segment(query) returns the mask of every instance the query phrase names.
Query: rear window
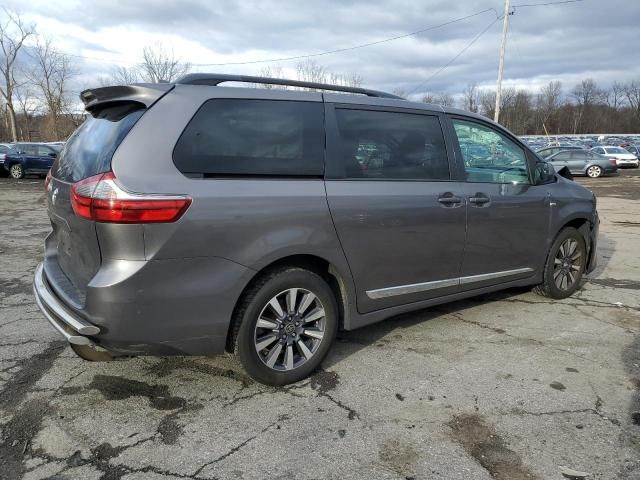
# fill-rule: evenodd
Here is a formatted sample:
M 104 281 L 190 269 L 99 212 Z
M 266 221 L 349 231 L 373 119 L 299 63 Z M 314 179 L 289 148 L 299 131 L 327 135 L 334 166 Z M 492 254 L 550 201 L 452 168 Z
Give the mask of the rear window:
M 183 174 L 208 177 L 244 175 L 257 176 L 322 176 L 324 169 L 324 142 L 323 107 L 322 103 L 266 100 L 213 99 L 204 103 L 189 123 L 176 144 L 173 154 L 174 164 Z
M 113 153 L 145 110 L 142 105 L 135 103 L 122 103 L 103 108 L 92 113 L 68 140 L 59 155 L 52 168 L 52 175 L 56 178 L 66 181 L 75 182 L 110 170 Z

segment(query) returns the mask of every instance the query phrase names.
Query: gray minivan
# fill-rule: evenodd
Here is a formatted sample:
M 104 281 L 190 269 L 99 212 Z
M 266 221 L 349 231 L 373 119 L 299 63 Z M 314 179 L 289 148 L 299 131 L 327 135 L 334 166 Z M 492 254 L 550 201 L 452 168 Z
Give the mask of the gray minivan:
M 536 291 L 553 298 L 566 298 L 579 287 L 582 275 L 595 268 L 598 219 L 594 194 L 558 174 L 508 131 L 482 116 L 450 108 L 411 102 L 385 93 L 364 89 L 258 77 L 190 74 L 172 84 L 114 86 L 83 91 L 81 97 L 90 116 L 68 141 L 45 180 L 52 231 L 46 239 L 44 260 L 35 273 L 34 290 L 38 305 L 51 324 L 83 359 L 96 360 L 138 354 L 215 354 L 235 351 L 249 374 L 258 381 L 277 386 L 299 380 L 316 369 L 329 350 L 338 329 L 353 330 L 400 313 L 514 286 L 536 285 Z M 287 85 L 295 90 L 219 86 L 224 82 Z

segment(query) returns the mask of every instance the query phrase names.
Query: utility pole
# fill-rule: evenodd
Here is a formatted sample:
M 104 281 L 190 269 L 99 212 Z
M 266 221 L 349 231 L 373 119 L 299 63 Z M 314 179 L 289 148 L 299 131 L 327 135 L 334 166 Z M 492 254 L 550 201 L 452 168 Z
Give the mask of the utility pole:
M 505 0 L 505 6 L 503 19 L 502 40 L 501 44 L 499 64 L 496 94 L 496 101 L 494 115 L 494 121 L 497 122 L 499 121 L 501 99 L 502 81 L 503 77 L 504 61 L 509 20 L 511 0 Z

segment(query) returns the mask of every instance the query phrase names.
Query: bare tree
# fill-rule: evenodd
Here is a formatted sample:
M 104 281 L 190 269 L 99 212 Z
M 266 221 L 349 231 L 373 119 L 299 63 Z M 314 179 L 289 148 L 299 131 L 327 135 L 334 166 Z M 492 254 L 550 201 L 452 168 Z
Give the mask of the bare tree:
M 135 83 L 140 80 L 140 73 L 136 67 L 132 67 L 118 66 L 111 71 L 111 79 L 114 84 L 122 85 L 126 85 Z
M 38 110 L 38 103 L 36 100 L 36 95 L 32 85 L 26 82 L 24 82 L 14 90 L 14 96 L 21 118 L 23 128 L 19 128 L 21 131 L 19 136 L 24 141 L 31 141 L 31 123 L 34 116 Z
M 634 81 L 636 80 L 630 82 L 624 86 L 624 92 L 630 107 L 635 117 L 636 121 L 640 121 L 640 81 Z
M 562 94 L 562 84 L 558 81 L 552 81 L 545 85 L 541 90 L 537 97 L 537 111 L 539 115 L 540 125 L 544 125 L 549 128 L 560 107 Z
M 622 105 L 625 100 L 625 85 L 617 81 L 614 81 L 612 85 L 610 90 L 606 91 L 603 95 L 606 102 L 608 106 L 614 109 L 618 109 Z
M 424 103 L 435 104 L 445 106 L 453 106 L 455 102 L 453 97 L 450 95 L 445 93 L 439 94 L 430 93 L 426 93 L 421 100 Z
M 472 112 L 478 112 L 479 94 L 478 87 L 476 83 L 469 83 L 463 92 L 463 109 Z
M 326 83 L 326 79 L 328 75 L 326 68 L 315 61 L 308 58 L 305 62 L 300 62 L 296 65 L 297 79 L 303 81 L 319 83 Z
M 51 124 L 51 137 L 58 141 L 62 136 L 60 131 L 59 118 L 65 111 L 68 103 L 68 82 L 76 73 L 71 63 L 70 57 L 57 49 L 48 37 L 43 40 L 38 40 L 33 50 L 35 64 L 29 75 L 30 80 L 41 92 Z
M 13 101 L 14 91 L 17 85 L 16 78 L 16 61 L 25 41 L 36 31 L 33 25 L 27 24 L 21 19 L 20 15 L 3 8 L 6 17 L 6 21 L 0 25 L 0 47 L 1 51 L 0 64 L 0 73 L 2 76 L 2 83 L 0 86 L 0 92 L 6 104 L 8 114 L 9 126 L 11 137 L 14 142 L 18 140 L 16 114 Z
M 163 45 L 158 43 L 153 46 L 147 46 L 143 48 L 143 60 L 140 69 L 140 76 L 142 80 L 150 83 L 171 82 L 177 79 L 188 72 L 191 68 L 190 63 L 181 63 L 179 58 L 175 56 L 174 52 L 166 50 Z M 123 79 L 128 79 L 129 72 L 119 72 L 124 75 Z

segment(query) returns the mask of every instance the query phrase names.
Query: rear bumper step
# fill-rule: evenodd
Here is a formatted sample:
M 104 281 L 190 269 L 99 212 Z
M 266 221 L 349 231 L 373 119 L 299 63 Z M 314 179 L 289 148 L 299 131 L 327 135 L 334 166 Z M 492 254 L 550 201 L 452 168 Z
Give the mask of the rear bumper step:
M 92 345 L 95 343 L 86 336 L 97 335 L 100 331 L 99 327 L 91 324 L 71 313 L 64 305 L 51 291 L 47 285 L 43 265 L 41 262 L 35 271 L 33 287 L 35 297 L 37 305 L 50 323 L 70 344 L 79 345 Z

